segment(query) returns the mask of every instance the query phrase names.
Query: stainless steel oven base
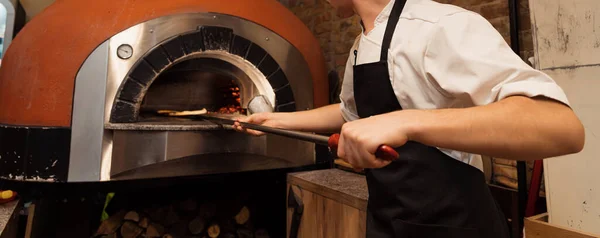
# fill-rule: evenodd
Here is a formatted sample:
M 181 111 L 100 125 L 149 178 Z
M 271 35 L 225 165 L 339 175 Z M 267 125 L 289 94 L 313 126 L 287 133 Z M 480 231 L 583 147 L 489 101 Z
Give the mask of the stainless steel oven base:
M 299 163 L 262 155 L 235 153 L 219 153 L 215 154 L 205 154 L 186 157 L 162 162 L 145 166 L 130 170 L 117 174 L 111 176 L 111 180 L 115 181 L 120 180 L 132 180 L 141 179 L 162 178 L 213 175 L 243 172 L 272 170 L 277 169 L 283 169 L 309 165 L 313 163 Z
M 153 164 L 162 164 L 173 165 L 179 169 L 171 171 L 163 171 L 155 175 L 159 177 L 164 173 L 173 175 L 184 171 L 178 168 L 184 166 L 187 162 L 191 165 L 185 169 L 191 169 L 197 172 L 185 172 L 185 174 L 201 175 L 205 173 L 238 172 L 254 170 L 284 168 L 291 166 L 298 166 L 314 164 L 314 160 L 310 153 L 304 154 L 290 153 L 290 146 L 299 145 L 306 151 L 314 150 L 314 145 L 306 142 L 295 141 L 286 145 L 278 142 L 292 139 L 271 135 L 257 137 L 237 132 L 230 129 L 220 129 L 211 128 L 204 130 L 183 131 L 129 130 L 113 130 L 113 144 L 111 170 L 111 178 L 125 172 L 134 170 L 143 172 L 129 173 L 128 178 L 142 179 L 151 176 L 149 171 L 155 171 Z M 216 162 L 212 160 L 222 160 L 227 157 L 226 161 Z

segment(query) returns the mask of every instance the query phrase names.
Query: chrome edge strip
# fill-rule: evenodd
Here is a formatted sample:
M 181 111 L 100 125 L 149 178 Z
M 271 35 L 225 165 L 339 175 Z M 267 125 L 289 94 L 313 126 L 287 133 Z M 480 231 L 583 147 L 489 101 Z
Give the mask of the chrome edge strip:
M 106 91 L 109 47 L 108 40 L 96 48 L 81 67 L 75 79 L 72 117 L 70 155 L 68 177 L 68 182 L 98 181 L 100 177 L 101 157 L 102 155 L 105 111 L 104 111 Z

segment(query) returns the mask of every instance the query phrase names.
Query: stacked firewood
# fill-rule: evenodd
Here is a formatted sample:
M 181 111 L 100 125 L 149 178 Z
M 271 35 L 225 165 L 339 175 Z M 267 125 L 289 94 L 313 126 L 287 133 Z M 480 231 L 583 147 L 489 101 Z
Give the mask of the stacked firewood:
M 227 211 L 231 208 L 223 209 L 218 209 L 217 205 L 209 203 L 198 205 L 196 201 L 192 199 L 188 199 L 176 205 L 157 206 L 149 208 L 144 208 L 137 210 L 121 210 L 111 215 L 108 219 L 104 220 L 93 237 L 115 238 L 119 237 L 126 238 L 210 238 L 269 238 L 268 232 L 264 229 L 256 229 L 253 224 L 250 208 L 244 206 L 236 212 Z

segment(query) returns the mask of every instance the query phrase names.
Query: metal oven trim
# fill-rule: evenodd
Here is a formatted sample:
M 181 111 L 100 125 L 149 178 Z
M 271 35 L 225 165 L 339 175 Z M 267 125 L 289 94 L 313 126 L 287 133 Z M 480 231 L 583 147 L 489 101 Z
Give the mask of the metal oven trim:
M 115 35 L 105 42 L 97 47 L 86 60 L 80 69 L 75 80 L 75 91 L 73 108 L 69 172 L 68 177 L 68 182 L 105 181 L 111 180 L 110 172 L 113 150 L 113 131 L 104 128 L 109 121 L 112 107 L 118 91 L 129 72 L 147 53 L 162 42 L 179 35 L 196 30 L 202 26 L 226 27 L 233 30 L 234 34 L 241 36 L 264 49 L 277 63 L 285 74 L 295 98 L 296 110 L 313 109 L 313 82 L 308 64 L 300 51 L 279 35 L 256 23 L 234 16 L 212 13 L 185 13 L 157 18 L 131 27 Z M 301 151 L 291 158 L 299 157 L 303 160 L 309 159 L 314 161 L 314 145 L 306 143 L 291 142 L 293 149 Z M 121 45 L 130 45 L 133 52 L 118 55 L 117 51 Z M 268 150 L 277 155 L 286 153 L 284 148 L 270 146 Z M 267 141 L 285 141 L 285 139 L 274 137 L 267 137 Z
M 109 48 L 108 40 L 96 48 L 86 60 L 80 69 L 75 79 L 75 86 L 72 117 L 70 154 L 68 178 L 68 182 L 93 181 L 98 181 L 100 178 L 100 172 L 103 143 L 104 123 L 104 103 L 105 103 Z
M 134 26 L 110 38 L 109 55 L 109 66 L 107 90 L 105 109 L 105 123 L 109 122 L 114 103 L 120 88 L 132 69 L 142 62 L 145 56 L 157 46 L 174 37 L 191 32 L 197 31 L 200 27 L 222 27 L 231 29 L 235 35 L 241 36 L 264 49 L 279 65 L 286 76 L 295 98 L 297 110 L 313 109 L 313 86 L 312 79 L 308 65 L 303 56 L 297 49 L 281 36 L 260 25 L 238 17 L 214 13 L 187 13 L 157 18 Z M 133 51 L 127 58 L 123 59 L 117 55 L 118 49 L 124 45 L 130 45 Z

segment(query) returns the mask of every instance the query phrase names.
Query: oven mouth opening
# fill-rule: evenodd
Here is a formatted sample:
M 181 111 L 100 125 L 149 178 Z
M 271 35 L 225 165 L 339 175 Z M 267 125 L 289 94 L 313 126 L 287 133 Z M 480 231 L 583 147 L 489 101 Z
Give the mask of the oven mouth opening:
M 255 88 L 249 76 L 236 66 L 224 60 L 213 58 L 193 58 L 176 64 L 159 75 L 150 86 L 143 99 L 140 107 L 139 122 L 184 121 L 186 119 L 169 117 L 158 112 L 165 110 L 170 111 L 194 111 L 206 109 L 210 113 L 234 116 L 247 115 L 247 99 L 241 95 L 246 94 L 252 94 Z

